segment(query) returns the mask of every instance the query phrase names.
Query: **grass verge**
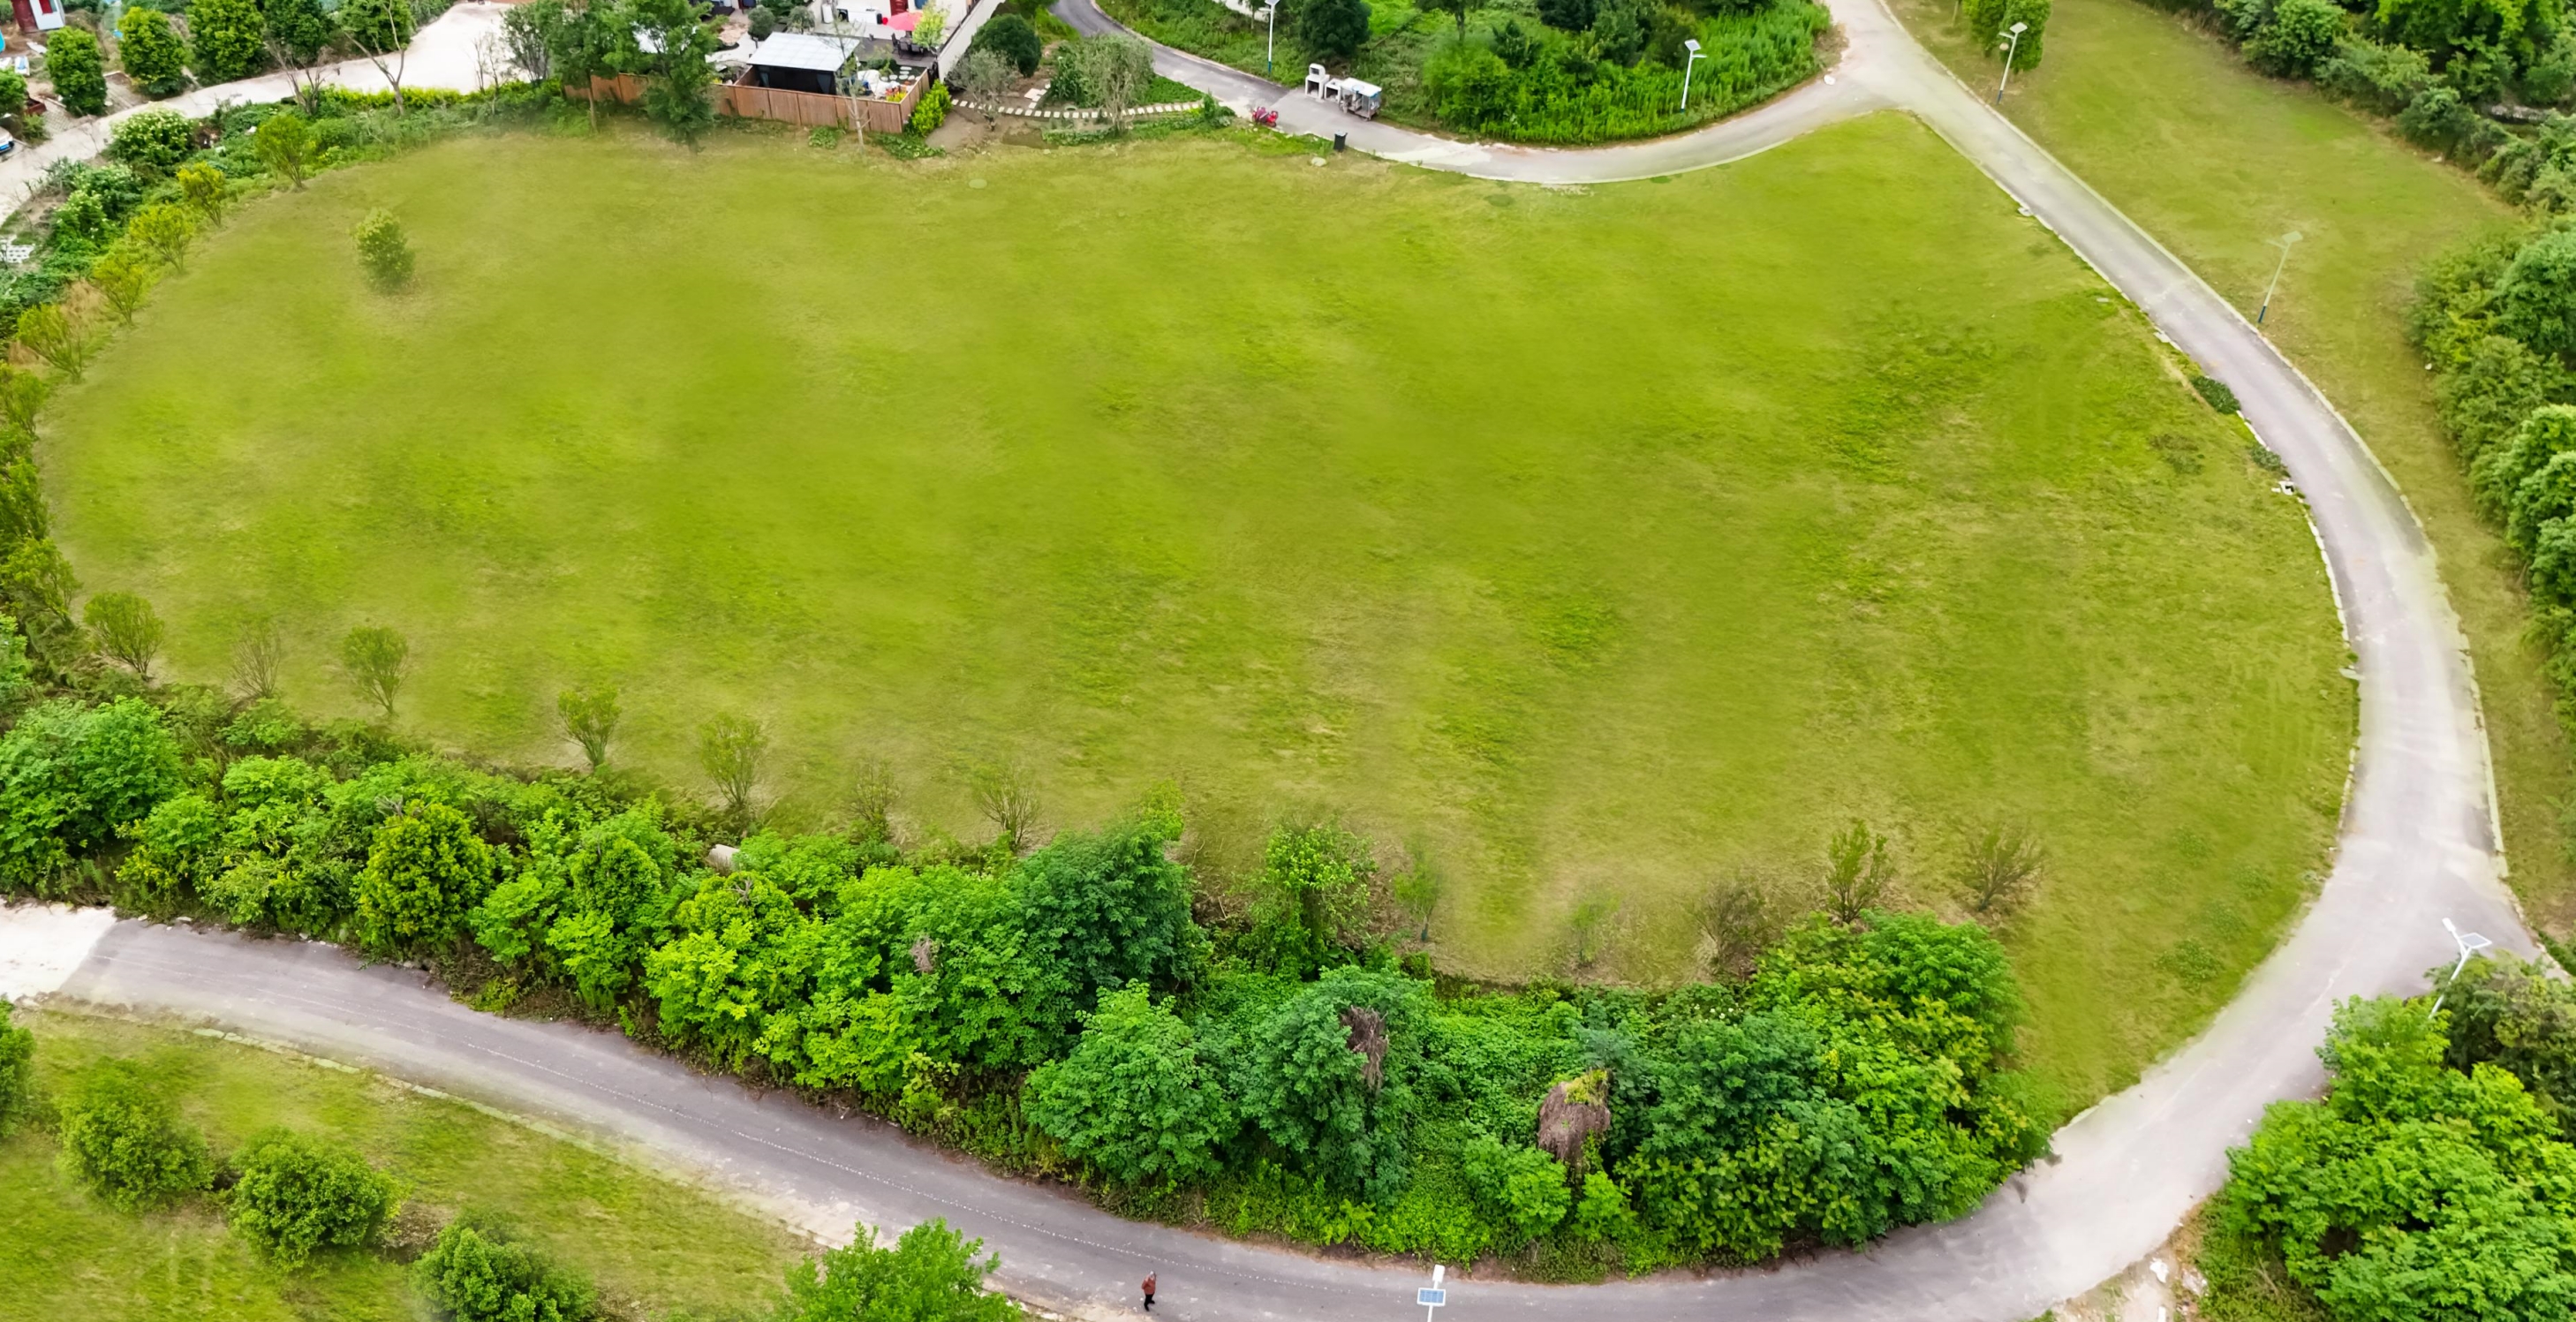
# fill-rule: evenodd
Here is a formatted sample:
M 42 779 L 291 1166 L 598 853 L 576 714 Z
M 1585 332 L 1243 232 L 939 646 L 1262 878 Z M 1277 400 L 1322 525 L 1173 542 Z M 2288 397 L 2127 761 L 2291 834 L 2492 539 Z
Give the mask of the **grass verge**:
M 23 1011 L 19 1020 L 37 1035 L 39 1076 L 54 1090 L 92 1061 L 135 1058 L 181 1093 L 183 1114 L 204 1129 L 218 1155 L 264 1127 L 283 1125 L 349 1142 L 403 1181 L 411 1204 L 448 1213 L 470 1206 L 502 1213 L 561 1262 L 587 1273 L 634 1316 L 705 1319 L 764 1316 L 788 1265 L 809 1250 L 800 1236 L 699 1193 L 450 1100 L 432 1098 L 366 1073 L 347 1073 L 203 1035 L 69 1013 Z M 288 1274 L 260 1261 L 201 1198 L 169 1211 L 128 1215 L 100 1202 L 61 1172 L 50 1135 L 26 1129 L 0 1144 L 0 1322 L 54 1322 L 58 1319 L 409 1319 L 426 1316 L 402 1265 L 381 1254 L 326 1253 L 305 1270 Z
M 2464 476 L 2434 413 L 2429 373 L 2403 332 L 2416 272 L 2429 257 L 2486 228 L 2510 223 L 2511 213 L 2473 181 L 2302 85 L 2254 74 L 2222 42 L 2136 0 L 2060 0 L 2049 23 L 2047 64 L 2015 79 L 2005 108 L 2014 120 L 2250 316 L 2258 308 L 2280 252 L 2269 240 L 2300 232 L 2265 329 L 2347 417 L 2398 482 L 2442 557 L 2443 577 L 2474 657 L 2497 782 L 2499 810 L 2514 888 L 2534 920 L 2561 934 L 2576 920 L 2576 880 L 2563 813 L 2576 781 L 2539 648 L 2524 637 L 2529 605 L 2510 553 L 2473 507 Z M 1892 0 L 1908 27 L 1961 76 L 1985 86 L 1996 66 L 1968 48 L 1941 0 Z

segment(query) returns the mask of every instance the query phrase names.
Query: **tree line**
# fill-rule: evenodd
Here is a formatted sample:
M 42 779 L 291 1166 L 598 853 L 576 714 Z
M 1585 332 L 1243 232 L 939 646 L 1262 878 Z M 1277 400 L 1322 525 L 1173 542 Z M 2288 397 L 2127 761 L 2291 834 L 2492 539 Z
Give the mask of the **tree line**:
M 1427 918 L 1423 859 L 1394 859 L 1333 819 L 1282 820 L 1252 873 L 1232 884 L 1192 869 L 1183 802 L 1166 787 L 1101 827 L 1044 837 L 1024 775 L 993 769 L 977 777 L 991 840 L 900 833 L 883 773 L 856 788 L 854 820 L 825 835 L 744 830 L 758 727 L 710 725 L 707 754 L 719 802 L 696 802 L 615 768 L 504 773 L 418 752 L 381 721 L 303 722 L 273 691 L 273 640 L 246 639 L 238 691 L 141 683 L 141 667 L 93 660 L 72 695 L 47 697 L 15 628 L 0 765 L 0 887 L 19 894 L 108 898 L 127 910 L 313 936 L 434 968 L 477 1005 L 548 1004 L 728 1071 L 871 1110 L 1017 1171 L 1078 1182 L 1112 1207 L 1452 1260 L 1514 1253 L 1541 1273 L 1763 1260 L 1800 1243 L 1859 1244 L 1897 1227 L 1961 1214 L 2046 1145 L 2047 1105 L 2009 1065 L 2019 994 L 2000 948 L 1982 927 L 1880 909 L 1891 870 L 1884 838 L 1859 826 L 1839 837 L 1816 871 L 1827 912 L 1753 922 L 1759 946 L 1711 981 L 1665 992 L 1548 984 L 1499 992 L 1443 982 L 1403 938 Z M 565 732 L 604 763 L 615 723 L 612 693 L 567 694 Z M 2027 880 L 2028 849 L 1999 863 L 2006 888 Z
M 2318 1050 L 2331 1078 L 2324 1098 L 2274 1103 L 2246 1146 L 2230 1153 L 2231 1179 L 2211 1213 L 2203 1265 L 2210 1270 L 2209 1316 L 2243 1316 L 2279 1294 L 2265 1262 L 2284 1266 L 2302 1309 L 2344 1322 L 2555 1322 L 2576 1313 L 2576 1110 L 2576 989 L 2556 970 L 2510 957 L 2480 956 L 2452 977 L 2448 964 L 2427 974 L 2439 996 L 2356 998 L 2338 1007 L 2328 1041 Z

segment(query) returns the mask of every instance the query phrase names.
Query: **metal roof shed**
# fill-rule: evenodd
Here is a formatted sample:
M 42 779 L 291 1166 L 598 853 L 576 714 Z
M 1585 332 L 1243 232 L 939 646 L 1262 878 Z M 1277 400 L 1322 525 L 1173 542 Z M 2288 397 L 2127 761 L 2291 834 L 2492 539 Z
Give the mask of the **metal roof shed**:
M 857 55 L 863 54 L 866 47 L 885 45 L 860 39 L 809 33 L 778 33 L 757 43 L 745 56 L 752 81 L 762 87 L 829 95 L 837 93 L 836 75 Z

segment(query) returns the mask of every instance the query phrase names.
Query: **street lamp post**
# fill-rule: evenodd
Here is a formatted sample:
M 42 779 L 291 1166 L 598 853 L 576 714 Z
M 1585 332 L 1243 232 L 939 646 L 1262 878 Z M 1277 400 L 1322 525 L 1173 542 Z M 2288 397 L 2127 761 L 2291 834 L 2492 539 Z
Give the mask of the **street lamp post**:
M 2282 250 L 2274 274 L 2267 286 L 2266 293 L 2258 310 L 2257 325 L 2262 325 L 2268 313 L 2268 306 L 2283 272 L 2291 247 L 2303 237 L 2299 231 L 2291 231 L 2278 240 L 2271 241 Z
M 1695 39 L 1686 39 L 1683 44 L 1688 54 L 1685 67 L 1685 80 L 1682 92 L 1680 109 L 1686 112 L 1690 87 L 1692 69 L 1699 60 L 1706 58 L 1701 49 L 1701 43 Z
M 2450 919 L 2444 918 L 2443 925 L 2452 936 L 2459 951 L 2459 957 L 2452 972 L 2446 980 L 2429 1013 L 2437 1015 L 2449 988 L 2474 954 L 2493 945 L 2490 939 L 2475 933 L 2461 933 Z
M 1995 98 L 1995 105 L 2001 105 L 2017 53 L 2018 38 L 2028 29 L 2027 22 L 2015 22 L 2010 26 L 2007 42 L 2007 59 Z
M 1268 32 L 1265 49 L 1265 78 L 1272 74 L 1275 52 L 1275 33 L 1278 4 L 1275 0 L 1266 9 Z

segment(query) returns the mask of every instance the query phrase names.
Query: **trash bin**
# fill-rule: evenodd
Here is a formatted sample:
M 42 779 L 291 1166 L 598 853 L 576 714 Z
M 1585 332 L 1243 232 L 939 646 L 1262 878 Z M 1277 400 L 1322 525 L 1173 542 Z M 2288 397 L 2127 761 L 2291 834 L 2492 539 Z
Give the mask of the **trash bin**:
M 1347 141 L 1347 133 L 1337 132 L 1333 136 L 1333 147 L 1336 152 L 1346 151 Z

